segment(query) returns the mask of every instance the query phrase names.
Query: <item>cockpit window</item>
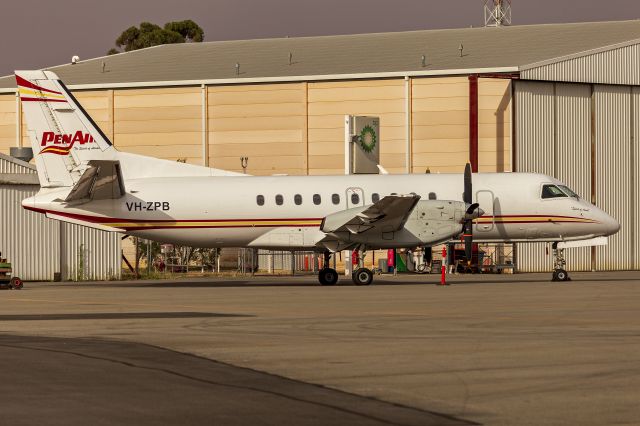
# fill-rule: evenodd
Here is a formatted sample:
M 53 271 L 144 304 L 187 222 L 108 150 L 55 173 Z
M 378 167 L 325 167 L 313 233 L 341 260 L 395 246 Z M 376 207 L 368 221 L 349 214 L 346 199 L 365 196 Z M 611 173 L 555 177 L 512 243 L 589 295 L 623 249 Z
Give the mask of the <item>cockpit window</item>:
M 543 185 L 542 190 L 541 198 L 544 199 L 567 197 L 567 196 L 559 187 L 555 185 L 547 184 L 548 185 Z
M 559 185 L 559 186 L 567 195 L 571 197 L 580 198 L 579 195 L 566 186 L 562 185 Z

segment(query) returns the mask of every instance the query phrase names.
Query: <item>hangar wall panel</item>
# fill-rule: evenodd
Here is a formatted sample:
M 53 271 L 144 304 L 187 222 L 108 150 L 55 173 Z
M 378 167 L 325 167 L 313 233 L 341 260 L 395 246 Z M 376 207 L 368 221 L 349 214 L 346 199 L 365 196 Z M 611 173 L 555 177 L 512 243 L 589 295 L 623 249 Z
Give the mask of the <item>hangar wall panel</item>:
M 529 82 L 518 81 L 515 87 L 516 121 L 516 170 L 520 172 L 536 172 L 554 176 L 566 183 L 586 199 L 590 199 L 591 189 L 591 123 L 590 119 L 591 89 L 588 85 Z M 549 245 L 545 243 L 518 243 L 518 269 L 524 272 L 534 272 L 551 271 L 553 263 L 553 259 Z M 572 248 L 565 251 L 568 270 L 591 270 L 591 248 Z
M 113 90 L 100 90 L 98 91 L 75 91 L 73 94 L 87 112 L 105 134 L 109 138 L 113 141 Z
M 478 158 L 479 162 L 478 166 L 479 172 L 498 172 L 511 171 L 512 167 L 511 142 L 511 118 L 512 114 L 511 107 L 511 79 L 496 79 L 480 78 L 478 82 Z
M 114 129 L 113 142 L 117 149 L 128 152 L 171 160 L 186 159 L 187 163 L 203 165 L 202 150 L 201 89 L 197 87 L 180 87 L 178 88 L 167 88 L 115 90 L 113 96 Z
M 378 80 L 323 82 L 308 83 L 309 174 L 344 174 L 344 115 L 368 115 L 380 117 L 380 153 L 381 165 L 391 173 L 404 173 L 406 157 L 405 94 L 404 80 L 393 79 L 389 80 Z
M 23 199 L 34 195 L 38 190 L 38 185 L 0 185 L 0 252 L 11 262 L 14 269 L 14 275 L 26 280 L 53 280 L 55 272 L 59 272 L 60 260 L 60 246 L 59 242 L 60 232 L 59 222 L 47 219 L 43 215 L 22 209 L 21 203 Z
M 61 223 L 62 238 L 64 242 L 62 246 L 64 251 L 63 256 L 66 266 L 64 273 L 67 279 L 76 280 L 101 280 L 119 279 L 121 275 L 121 234 L 103 231 L 67 223 Z
M 621 223 L 621 228 L 618 233 L 610 237 L 608 246 L 597 248 L 596 265 L 598 270 L 632 269 L 633 263 L 631 249 L 633 236 L 631 170 L 631 87 L 597 85 L 594 90 L 596 114 L 596 205 L 604 210 L 614 217 Z
M 632 149 L 633 151 L 631 159 L 632 181 L 632 199 L 633 203 L 632 208 L 633 227 L 632 248 L 633 252 L 632 256 L 634 263 L 633 267 L 637 270 L 640 269 L 640 87 L 634 87 L 632 93 Z
M 516 172 L 538 172 L 553 175 L 554 165 L 553 155 L 554 149 L 554 88 L 552 83 L 543 83 L 523 82 L 517 81 L 515 88 L 516 134 Z M 527 272 L 550 271 L 552 263 L 552 257 L 547 255 L 545 250 L 547 245 L 543 243 L 522 243 L 517 245 L 517 265 L 519 271 Z
M 0 96 L 0 152 L 8 155 L 10 147 L 16 146 L 16 122 L 17 118 L 16 109 L 16 99 L 15 94 L 4 94 Z
M 640 85 L 640 43 L 630 45 L 602 51 L 587 55 L 570 57 L 561 61 L 553 60 L 547 64 L 543 64 L 521 71 L 521 79 L 538 80 L 593 83 L 635 85 Z
M 208 128 L 209 162 L 210 166 L 227 170 L 242 171 L 240 157 L 249 156 L 247 173 L 257 175 L 267 175 L 283 173 L 294 175 L 307 175 L 306 83 L 290 84 L 212 86 L 208 88 Z
M 554 176 L 566 184 L 577 193 L 587 200 L 591 199 L 591 89 L 589 85 L 569 84 L 559 84 L 555 88 L 555 140 L 554 158 L 555 156 Z M 591 247 L 575 248 L 565 251 L 568 270 L 591 270 Z
M 442 78 L 416 78 L 412 80 L 412 141 L 413 157 L 412 172 L 423 174 L 428 167 L 432 172 L 453 172 L 460 173 L 468 161 L 469 155 L 469 88 L 468 77 L 444 77 Z

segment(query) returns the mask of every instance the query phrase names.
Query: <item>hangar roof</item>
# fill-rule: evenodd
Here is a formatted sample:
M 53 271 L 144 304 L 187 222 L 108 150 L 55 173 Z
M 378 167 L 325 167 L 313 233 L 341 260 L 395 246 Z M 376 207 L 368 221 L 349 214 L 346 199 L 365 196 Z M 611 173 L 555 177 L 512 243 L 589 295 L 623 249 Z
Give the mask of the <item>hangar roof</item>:
M 640 20 L 628 21 L 489 27 L 327 36 L 226 41 L 164 45 L 120 54 L 81 61 L 74 65 L 68 64 L 47 68 L 58 74 L 71 88 L 118 87 L 153 85 L 176 85 L 206 83 L 236 83 L 256 81 L 296 81 L 344 78 L 361 78 L 378 75 L 421 75 L 464 74 L 470 72 L 501 72 L 518 71 L 536 63 L 544 63 L 590 51 L 640 40 Z M 12 89 L 16 86 L 12 76 L 0 78 L 0 89 Z M 424 67 L 421 55 L 425 55 Z

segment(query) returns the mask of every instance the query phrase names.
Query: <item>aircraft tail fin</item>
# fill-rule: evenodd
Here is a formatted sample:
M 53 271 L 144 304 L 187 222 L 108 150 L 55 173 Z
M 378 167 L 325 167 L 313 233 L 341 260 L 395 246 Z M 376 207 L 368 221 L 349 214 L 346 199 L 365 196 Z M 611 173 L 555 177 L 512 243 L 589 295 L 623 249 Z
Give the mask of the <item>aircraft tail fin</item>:
M 52 71 L 16 71 L 15 76 L 37 168 L 41 187 L 71 187 L 77 182 L 84 171 L 89 160 L 115 160 L 115 150 L 107 137 L 86 112 L 81 105 Z

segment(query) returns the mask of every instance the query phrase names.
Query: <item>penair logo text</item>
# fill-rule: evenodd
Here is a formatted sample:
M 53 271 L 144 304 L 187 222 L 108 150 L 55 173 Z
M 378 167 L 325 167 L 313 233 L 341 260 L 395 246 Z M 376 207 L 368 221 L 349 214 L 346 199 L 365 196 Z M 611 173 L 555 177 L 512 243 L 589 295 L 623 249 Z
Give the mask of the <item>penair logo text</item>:
M 67 155 L 75 145 L 82 145 L 95 143 L 94 138 L 89 133 L 85 133 L 79 130 L 74 133 L 66 134 L 57 134 L 53 132 L 43 132 L 40 145 L 45 147 L 40 152 L 40 154 L 49 153 L 59 155 Z

